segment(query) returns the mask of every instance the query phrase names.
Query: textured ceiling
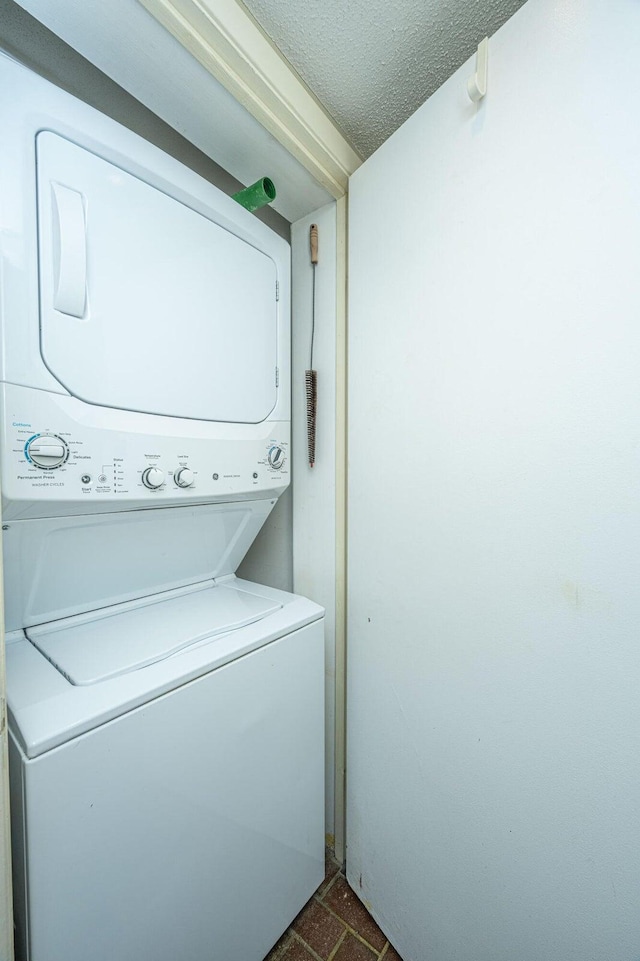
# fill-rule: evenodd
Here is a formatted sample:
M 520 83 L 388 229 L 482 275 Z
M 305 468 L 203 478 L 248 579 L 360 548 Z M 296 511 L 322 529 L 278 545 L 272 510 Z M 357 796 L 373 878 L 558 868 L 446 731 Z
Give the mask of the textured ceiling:
M 363 157 L 368 156 L 396 129 L 470 56 L 482 37 L 493 34 L 526 0 L 347 0 L 244 0 L 245 5 L 333 117 L 347 138 Z

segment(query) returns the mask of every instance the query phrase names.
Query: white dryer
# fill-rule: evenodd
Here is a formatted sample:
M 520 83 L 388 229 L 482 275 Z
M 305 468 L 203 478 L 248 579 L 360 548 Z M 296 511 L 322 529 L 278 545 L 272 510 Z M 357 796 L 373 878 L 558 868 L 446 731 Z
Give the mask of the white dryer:
M 8 59 L 0 56 L 0 84 L 13 95 L 0 104 L 4 148 L 0 160 L 0 323 L 2 339 L 1 450 L 14 877 L 18 956 L 32 961 L 174 961 L 260 961 L 323 878 L 323 611 L 307 599 L 237 579 L 234 572 L 289 479 L 289 252 L 287 244 L 219 191 L 163 153 Z

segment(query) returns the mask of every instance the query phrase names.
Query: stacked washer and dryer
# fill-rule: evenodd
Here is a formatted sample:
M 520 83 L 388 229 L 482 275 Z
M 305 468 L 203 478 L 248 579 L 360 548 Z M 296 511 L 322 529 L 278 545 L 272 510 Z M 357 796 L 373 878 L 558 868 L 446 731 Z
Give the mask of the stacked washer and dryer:
M 14 62 L 2 56 L 0 187 L 3 547 L 17 957 L 36 961 L 260 961 L 323 878 L 323 610 L 304 598 L 237 579 L 234 572 L 290 479 L 289 247 L 286 243 L 218 190 L 156 148 Z

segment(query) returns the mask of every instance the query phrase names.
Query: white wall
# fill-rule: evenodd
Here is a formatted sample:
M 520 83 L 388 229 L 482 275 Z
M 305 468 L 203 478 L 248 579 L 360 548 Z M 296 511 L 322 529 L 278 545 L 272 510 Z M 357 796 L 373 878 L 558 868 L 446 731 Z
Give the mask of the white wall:
M 238 576 L 248 580 L 289 591 L 293 590 L 292 524 L 293 526 L 292 485 L 279 499 L 237 571 Z
M 490 42 L 488 95 L 477 108 L 465 95 L 471 60 L 352 177 L 350 216 L 350 497 L 349 501 L 348 872 L 405 961 L 631 961 L 640 958 L 640 153 L 640 5 L 634 0 L 530 0 Z
M 336 376 L 336 204 L 332 203 L 292 225 L 292 304 L 293 324 L 292 359 L 293 495 L 293 545 L 294 589 L 325 607 L 326 746 L 326 830 L 331 844 L 334 831 L 335 697 L 336 549 L 335 526 L 336 488 L 335 472 Z M 316 464 L 309 469 L 307 456 L 305 371 L 309 365 L 311 329 L 312 277 L 309 249 L 309 226 L 316 222 L 319 232 L 319 262 L 316 268 L 316 312 L 314 366 L 318 374 L 318 395 Z

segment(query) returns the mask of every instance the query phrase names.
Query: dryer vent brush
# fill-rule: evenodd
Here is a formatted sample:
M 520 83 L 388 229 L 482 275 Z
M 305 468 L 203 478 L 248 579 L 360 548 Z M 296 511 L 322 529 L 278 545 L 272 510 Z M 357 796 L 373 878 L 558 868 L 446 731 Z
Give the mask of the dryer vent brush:
M 314 466 L 315 460 L 316 420 L 317 398 L 317 373 L 314 369 L 305 370 L 305 383 L 306 395 L 307 419 L 308 459 L 310 468 Z
M 310 255 L 313 274 L 312 289 L 312 320 L 310 362 L 309 369 L 305 371 L 306 404 L 307 414 L 308 463 L 311 468 L 315 463 L 316 431 L 317 394 L 317 373 L 313 368 L 313 358 L 315 327 L 316 289 L 316 266 L 318 262 L 318 227 L 313 223 L 310 227 Z

